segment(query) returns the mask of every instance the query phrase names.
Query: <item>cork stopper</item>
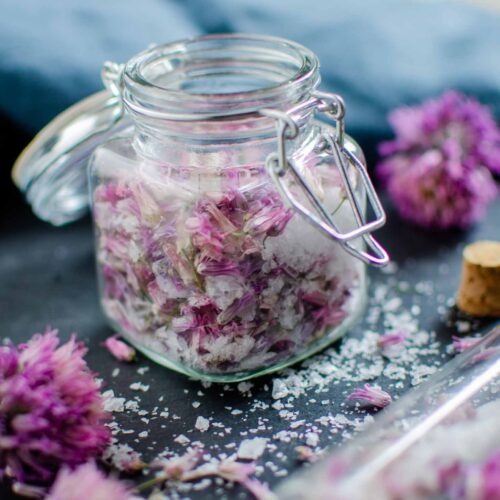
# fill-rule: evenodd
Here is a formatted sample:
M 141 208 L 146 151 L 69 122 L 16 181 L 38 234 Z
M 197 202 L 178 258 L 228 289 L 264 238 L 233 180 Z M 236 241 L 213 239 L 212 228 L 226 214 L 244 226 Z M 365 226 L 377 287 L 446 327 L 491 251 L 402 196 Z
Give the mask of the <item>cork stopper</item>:
M 465 247 L 463 254 L 463 259 L 461 283 L 458 294 L 457 304 L 460 310 L 468 314 L 475 316 L 479 316 L 500 317 L 500 242 L 490 241 L 479 241 Z

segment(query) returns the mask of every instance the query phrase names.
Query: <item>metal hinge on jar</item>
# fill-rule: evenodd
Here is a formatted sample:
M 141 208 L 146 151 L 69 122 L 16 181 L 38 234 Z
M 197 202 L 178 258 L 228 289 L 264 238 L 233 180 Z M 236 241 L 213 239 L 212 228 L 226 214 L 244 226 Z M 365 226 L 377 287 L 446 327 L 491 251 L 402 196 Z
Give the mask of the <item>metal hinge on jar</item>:
M 323 133 L 324 148 L 333 155 L 340 173 L 348 200 L 352 209 L 357 227 L 347 232 L 340 231 L 333 217 L 293 161 L 289 161 L 286 155 L 286 141 L 296 138 L 299 131 L 298 126 L 292 117 L 292 112 L 287 113 L 279 110 L 271 109 L 262 110 L 261 114 L 276 119 L 278 135 L 278 151 L 267 156 L 266 165 L 267 170 L 285 200 L 311 224 L 342 245 L 346 251 L 367 263 L 377 266 L 383 266 L 390 260 L 386 251 L 374 238 L 371 233 L 385 224 L 386 215 L 364 165 L 355 155 L 344 146 L 344 126 L 345 106 L 341 97 L 333 93 L 316 92 L 308 105 L 324 113 L 336 122 L 335 134 Z M 357 170 L 367 195 L 368 200 L 375 216 L 373 220 L 367 222 L 361 205 L 356 195 L 348 170 L 350 166 Z M 314 211 L 304 206 L 292 193 L 284 181 L 284 174 L 291 172 L 311 203 Z M 362 239 L 371 252 L 355 246 L 352 242 L 358 238 Z

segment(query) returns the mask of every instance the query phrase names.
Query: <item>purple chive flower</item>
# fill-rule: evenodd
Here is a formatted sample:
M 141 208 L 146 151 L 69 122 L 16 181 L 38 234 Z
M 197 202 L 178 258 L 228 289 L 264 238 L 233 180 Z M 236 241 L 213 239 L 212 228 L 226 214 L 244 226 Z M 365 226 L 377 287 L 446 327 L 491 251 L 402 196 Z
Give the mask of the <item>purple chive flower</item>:
M 396 134 L 394 141 L 381 143 L 379 150 L 383 160 L 376 167 L 397 209 L 403 217 L 425 227 L 449 228 L 454 227 L 467 227 L 482 217 L 488 204 L 496 197 L 498 190 L 491 173 L 500 173 L 500 132 L 487 108 L 457 92 L 448 92 L 437 99 L 428 101 L 420 106 L 399 108 L 389 114 L 389 120 Z
M 65 468 L 61 470 L 46 500 L 132 500 L 138 497 L 134 497 L 129 489 L 121 482 L 114 478 L 106 477 L 96 466 L 92 462 L 81 465 L 73 471 L 69 469 Z
M 127 344 L 120 340 L 115 335 L 108 338 L 104 343 L 105 346 L 108 350 L 117 360 L 121 361 L 130 362 L 134 360 L 136 356 L 136 352 L 134 348 L 131 347 Z
M 388 405 L 392 402 L 392 397 L 386 392 L 379 388 L 365 384 L 364 388 L 358 388 L 353 391 L 347 398 L 347 400 L 354 401 L 359 401 L 380 408 L 382 408 Z
M 402 344 L 406 339 L 408 335 L 404 332 L 399 331 L 397 332 L 384 334 L 378 339 L 378 343 L 379 347 L 383 350 L 394 346 L 398 346 Z
M 44 335 L 37 334 L 26 344 L 18 346 L 8 345 L 0 348 L 0 474 L 7 474 L 19 483 L 47 484 L 53 480 L 61 464 L 73 467 L 99 455 L 110 440 L 110 433 L 104 423 L 108 416 L 104 411 L 98 383 L 83 359 L 87 349 L 72 336 L 67 343 L 60 346 L 56 330 L 48 330 Z
M 472 337 L 462 337 L 452 336 L 452 345 L 454 352 L 459 353 L 463 352 L 473 347 L 479 343 L 483 339 Z

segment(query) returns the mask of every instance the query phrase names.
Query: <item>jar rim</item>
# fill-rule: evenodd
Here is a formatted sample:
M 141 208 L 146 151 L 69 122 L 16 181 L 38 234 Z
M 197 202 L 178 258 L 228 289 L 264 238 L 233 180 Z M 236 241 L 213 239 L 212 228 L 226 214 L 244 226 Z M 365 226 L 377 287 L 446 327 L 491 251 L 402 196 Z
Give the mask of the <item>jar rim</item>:
M 319 61 L 314 53 L 298 43 L 280 37 L 240 34 L 216 34 L 195 37 L 152 47 L 132 57 L 125 66 L 122 77 L 122 97 L 125 105 L 132 113 L 154 118 L 174 120 L 204 120 L 239 115 L 254 114 L 267 107 L 286 109 L 290 104 L 300 102 L 319 85 Z M 217 82 L 223 91 L 210 91 L 210 85 L 217 87 Z

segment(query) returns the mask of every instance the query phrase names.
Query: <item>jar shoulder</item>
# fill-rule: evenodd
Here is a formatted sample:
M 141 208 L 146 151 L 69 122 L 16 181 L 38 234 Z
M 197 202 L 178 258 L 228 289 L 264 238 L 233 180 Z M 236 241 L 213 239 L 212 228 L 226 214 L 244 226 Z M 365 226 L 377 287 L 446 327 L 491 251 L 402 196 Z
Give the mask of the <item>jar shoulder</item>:
M 130 132 L 111 139 L 99 145 L 94 151 L 89 162 L 89 168 L 90 174 L 99 174 L 102 168 L 107 164 L 130 165 L 134 165 L 140 160 L 136 150 L 133 145 L 133 134 Z

